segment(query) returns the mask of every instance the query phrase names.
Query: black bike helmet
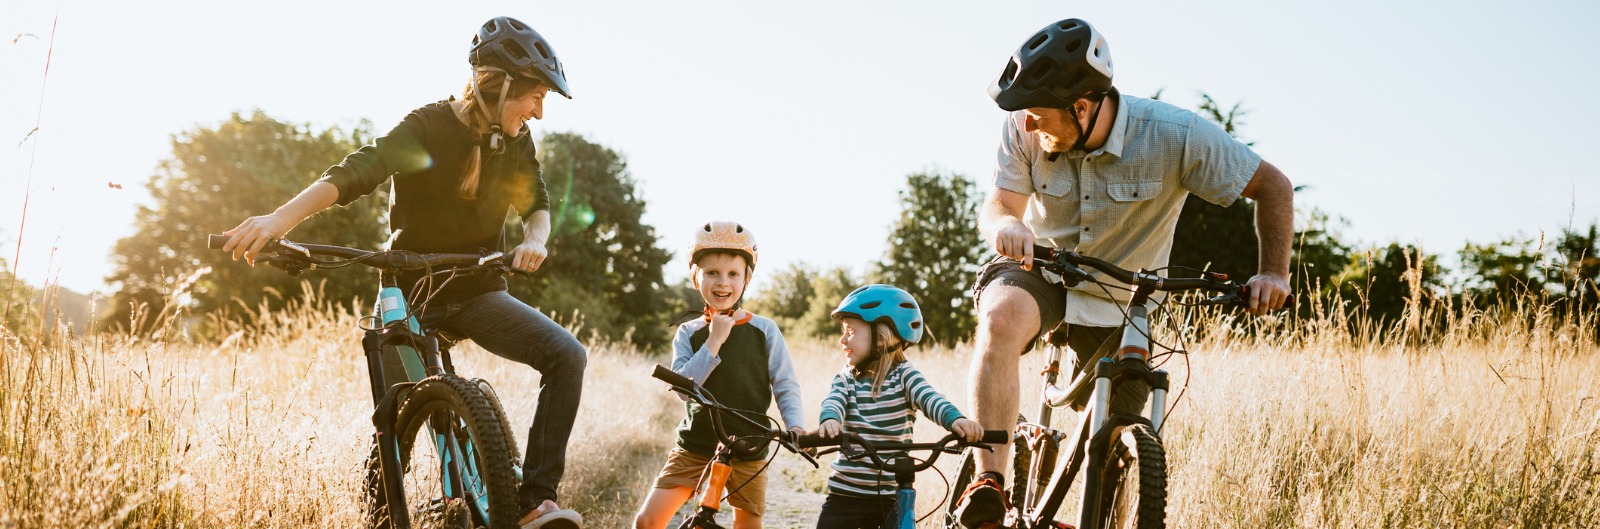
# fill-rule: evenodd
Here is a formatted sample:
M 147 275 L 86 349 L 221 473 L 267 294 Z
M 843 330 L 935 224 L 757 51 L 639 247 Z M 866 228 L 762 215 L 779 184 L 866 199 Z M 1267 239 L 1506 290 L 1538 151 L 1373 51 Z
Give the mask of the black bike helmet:
M 487 21 L 480 29 L 474 39 L 469 55 L 469 63 L 475 67 L 497 68 L 515 76 L 530 79 L 544 84 L 554 91 L 570 99 L 570 93 L 561 63 L 550 44 L 531 27 L 511 17 L 501 16 Z
M 1047 26 L 1030 38 L 1014 53 L 1000 77 L 987 92 L 1003 110 L 1013 111 L 1029 108 L 1066 108 L 1082 96 L 1104 94 L 1112 88 L 1112 65 L 1107 42 L 1101 34 L 1085 21 L 1078 19 L 1066 19 Z

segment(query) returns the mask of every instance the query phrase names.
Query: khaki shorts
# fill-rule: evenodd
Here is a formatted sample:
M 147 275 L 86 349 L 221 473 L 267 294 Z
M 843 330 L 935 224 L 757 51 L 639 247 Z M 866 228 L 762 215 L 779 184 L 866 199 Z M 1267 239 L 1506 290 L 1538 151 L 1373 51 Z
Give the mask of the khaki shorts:
M 732 471 L 725 489 L 722 494 L 737 490 L 727 501 L 733 507 L 759 517 L 764 515 L 765 492 L 767 477 L 766 472 L 759 472 L 767 463 L 763 461 L 737 462 L 731 462 Z M 702 475 L 707 469 L 710 459 L 696 455 L 675 446 L 669 454 L 666 464 L 655 481 L 654 488 L 667 489 L 682 487 L 692 489 L 696 488 Z

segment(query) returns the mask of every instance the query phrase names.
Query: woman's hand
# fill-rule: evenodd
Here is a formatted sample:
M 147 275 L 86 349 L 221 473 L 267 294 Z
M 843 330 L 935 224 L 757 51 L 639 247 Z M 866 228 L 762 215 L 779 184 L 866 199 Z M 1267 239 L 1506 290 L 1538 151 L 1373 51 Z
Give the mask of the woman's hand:
M 818 434 L 825 439 L 830 439 L 839 436 L 842 431 L 839 421 L 832 419 L 828 419 L 821 422 L 818 429 Z
M 253 267 L 258 252 L 268 243 L 285 235 L 298 223 L 274 214 L 250 217 L 234 228 L 222 233 L 230 237 L 221 250 L 232 254 L 233 260 L 238 260 L 242 255 Z
M 513 258 L 513 269 L 525 272 L 533 272 L 540 268 L 547 257 L 548 253 L 544 244 L 536 241 L 524 241 L 512 250 Z
M 952 425 L 951 431 L 961 436 L 968 442 L 976 442 L 982 439 L 984 433 L 980 424 L 972 420 L 965 418 L 959 418 Z

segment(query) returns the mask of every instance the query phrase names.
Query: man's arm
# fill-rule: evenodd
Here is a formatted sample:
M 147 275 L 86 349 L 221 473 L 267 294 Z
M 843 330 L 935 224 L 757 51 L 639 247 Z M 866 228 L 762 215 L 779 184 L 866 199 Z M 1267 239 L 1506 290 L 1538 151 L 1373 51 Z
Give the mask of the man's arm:
M 1035 235 L 1022 219 L 1027 206 L 1028 196 L 1020 193 L 996 187 L 982 205 L 979 220 L 979 229 L 982 236 L 1000 255 L 1021 261 L 1025 269 L 1031 269 L 1034 245 L 1036 240 Z
M 1241 195 L 1256 202 L 1255 222 L 1259 241 L 1258 275 L 1249 279 L 1250 293 L 1249 305 L 1252 312 L 1261 314 L 1281 306 L 1289 294 L 1289 269 L 1294 229 L 1293 185 L 1284 173 L 1263 159 Z

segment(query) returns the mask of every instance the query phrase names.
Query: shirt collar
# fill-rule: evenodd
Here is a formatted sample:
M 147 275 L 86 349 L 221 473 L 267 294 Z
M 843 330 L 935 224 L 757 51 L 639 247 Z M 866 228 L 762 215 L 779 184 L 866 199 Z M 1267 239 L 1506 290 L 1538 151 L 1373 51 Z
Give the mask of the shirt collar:
M 1102 147 L 1093 151 L 1090 155 L 1097 155 L 1103 153 L 1112 155 L 1121 158 L 1123 154 L 1128 128 L 1129 115 L 1127 98 L 1119 94 L 1116 112 L 1112 128 L 1109 132 L 1105 143 Z

